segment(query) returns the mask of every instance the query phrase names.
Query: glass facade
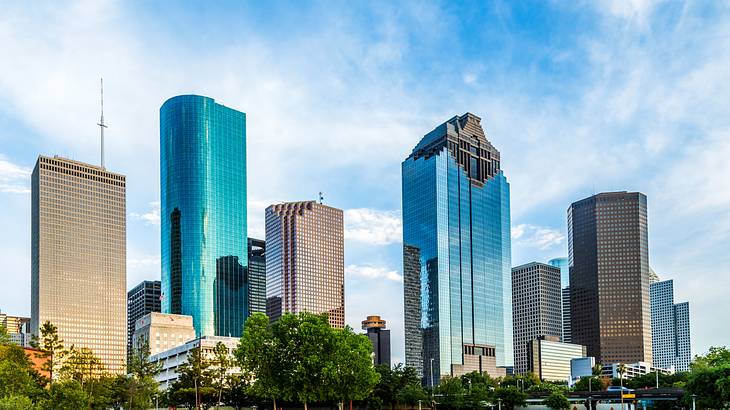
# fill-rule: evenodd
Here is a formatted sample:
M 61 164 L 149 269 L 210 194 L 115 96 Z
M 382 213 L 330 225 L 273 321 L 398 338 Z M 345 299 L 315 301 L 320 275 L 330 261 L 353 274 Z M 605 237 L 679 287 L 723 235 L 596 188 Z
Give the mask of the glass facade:
M 245 114 L 216 103 L 212 98 L 185 94 L 167 100 L 160 109 L 161 217 L 162 312 L 191 315 L 197 336 L 221 335 L 239 337 L 248 312 L 246 274 L 248 262 L 247 243 L 246 122 Z
M 672 368 L 677 371 L 688 371 L 691 358 L 689 315 L 689 302 L 674 304 L 674 297 L 673 280 L 650 283 L 651 317 L 652 341 L 652 350 L 653 366 L 662 369 L 668 369 Z
M 512 327 L 509 185 L 500 168 L 499 153 L 486 139 L 478 117 L 468 113 L 453 118 L 426 135 L 402 165 L 403 224 L 404 246 L 404 293 L 406 340 L 406 365 L 416 368 L 428 384 L 437 383 L 442 375 L 454 374 L 454 369 L 464 365 L 465 346 L 490 346 L 495 349 L 497 366 L 513 366 Z M 413 302 L 417 296 L 421 304 Z

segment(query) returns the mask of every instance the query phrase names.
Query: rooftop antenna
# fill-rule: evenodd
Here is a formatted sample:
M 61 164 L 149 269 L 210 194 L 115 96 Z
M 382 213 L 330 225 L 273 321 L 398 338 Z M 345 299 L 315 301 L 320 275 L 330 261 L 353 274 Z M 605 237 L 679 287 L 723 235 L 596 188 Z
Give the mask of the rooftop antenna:
M 323 202 L 323 194 L 320 190 L 319 195 L 319 203 L 322 204 Z
M 101 168 L 105 170 L 104 157 L 104 129 L 109 127 L 104 123 L 103 98 L 103 78 L 101 78 L 101 113 L 100 122 L 96 125 L 100 126 L 101 146 Z

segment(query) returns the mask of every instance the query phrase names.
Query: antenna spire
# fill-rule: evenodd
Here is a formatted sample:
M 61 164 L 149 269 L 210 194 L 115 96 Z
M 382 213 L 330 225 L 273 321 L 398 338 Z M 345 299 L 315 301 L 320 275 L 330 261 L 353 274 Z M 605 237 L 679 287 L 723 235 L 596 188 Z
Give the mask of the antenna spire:
M 96 125 L 100 126 L 101 148 L 101 167 L 105 170 L 104 155 L 104 128 L 108 128 L 104 121 L 103 88 L 103 78 L 101 78 L 101 111 L 100 122 Z
M 323 202 L 324 196 L 323 198 L 323 193 L 321 192 L 319 192 L 319 203 L 322 204 Z

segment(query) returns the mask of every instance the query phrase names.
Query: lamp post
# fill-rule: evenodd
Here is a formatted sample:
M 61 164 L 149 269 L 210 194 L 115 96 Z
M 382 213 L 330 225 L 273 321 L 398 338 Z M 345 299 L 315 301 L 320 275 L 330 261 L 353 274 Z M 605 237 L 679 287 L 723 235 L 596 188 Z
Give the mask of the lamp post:
M 499 410 L 503 409 L 501 407 L 501 400 L 502 402 L 501 398 L 498 398 L 498 410 Z
M 695 394 L 693 394 L 692 397 L 692 410 L 696 410 L 696 399 L 697 395 Z
M 656 387 L 658 390 L 659 386 L 659 370 L 657 367 L 655 374 L 656 372 Z
M 430 358 L 430 367 L 431 385 L 432 394 L 433 396 L 434 383 L 434 379 L 433 366 L 434 358 Z

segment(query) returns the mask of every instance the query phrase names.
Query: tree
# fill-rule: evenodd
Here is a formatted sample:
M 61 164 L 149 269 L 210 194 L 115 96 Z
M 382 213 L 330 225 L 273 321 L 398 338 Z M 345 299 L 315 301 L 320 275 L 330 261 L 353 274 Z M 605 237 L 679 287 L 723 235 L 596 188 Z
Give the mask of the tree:
M 568 410 L 570 407 L 570 403 L 566 396 L 561 392 L 552 392 L 549 397 L 542 402 L 549 408 L 553 410 Z
M 77 409 L 88 408 L 90 400 L 88 395 L 81 386 L 79 382 L 75 380 L 65 380 L 52 384 L 47 398 L 43 400 L 40 407 L 49 410 L 58 410 Z
M 708 353 L 704 355 L 699 355 L 695 357 L 690 366 L 692 370 L 696 370 L 705 369 L 713 367 L 718 367 L 726 365 L 730 365 L 730 350 L 723 346 L 724 347 L 710 347 Z
M 510 386 L 498 388 L 495 392 L 495 399 L 501 402 L 503 409 L 510 410 L 514 409 L 515 406 L 525 406 L 526 404 L 527 394 L 523 392 L 518 388 L 514 386 Z
M 91 349 L 85 347 L 78 349 L 73 346 L 65 353 L 66 359 L 61 367 L 60 372 L 62 377 L 78 381 L 82 388 L 87 380 L 94 378 L 98 378 L 105 369 L 100 359 L 95 355 Z
M 262 313 L 254 313 L 246 321 L 238 347 L 234 351 L 234 355 L 240 368 L 253 383 L 250 388 L 251 393 L 260 397 L 272 400 L 274 409 L 277 408 L 276 399 L 281 397 L 282 393 L 280 389 L 283 369 L 283 350 L 278 341 L 274 336 L 267 316 Z
M 436 387 L 435 392 L 436 397 L 439 404 L 439 408 L 450 409 L 460 409 L 464 404 L 464 400 L 466 393 L 461 378 L 448 376 L 442 377 L 438 386 Z
M 200 347 L 195 347 L 189 352 L 187 358 L 187 362 L 178 367 L 177 372 L 179 376 L 178 380 L 173 384 L 173 390 L 178 390 L 184 388 L 192 388 L 194 393 L 194 404 L 196 409 L 199 409 L 201 405 L 201 398 L 205 396 L 209 400 L 212 381 L 210 367 L 210 363 L 206 358 Z M 207 389 L 204 395 L 202 390 L 203 386 Z
M 0 345 L 10 344 L 11 340 L 7 330 L 7 328 L 4 324 L 0 324 Z
M 429 398 L 427 393 L 420 384 L 408 384 L 399 390 L 396 396 L 396 401 L 400 404 L 411 405 L 415 405 L 419 402 L 426 402 Z
M 373 366 L 371 357 L 372 345 L 367 336 L 355 334 L 349 326 L 342 329 L 330 329 L 330 346 L 322 353 L 332 352 L 331 356 L 325 356 L 327 363 L 324 363 L 326 384 L 331 389 L 331 398 L 340 402 L 343 407 L 346 401 L 363 400 L 371 393 L 378 382 L 380 376 Z
M 212 370 L 213 380 L 215 387 L 218 392 L 218 399 L 217 403 L 221 402 L 223 391 L 226 388 L 228 379 L 227 376 L 232 366 L 229 357 L 229 351 L 226 345 L 219 341 L 215 346 L 213 350 L 214 357 L 213 360 L 213 368 Z
M 692 394 L 697 395 L 697 406 L 700 408 L 712 408 L 716 409 L 725 408 L 730 404 L 730 365 L 722 365 L 718 367 L 706 367 L 695 368 L 691 371 L 686 385 L 685 396 L 685 403 L 690 405 Z
M 11 395 L 0 398 L 0 410 L 28 410 L 36 408 L 33 403 L 31 399 L 25 396 L 19 395 Z
M 11 344 L 0 345 L 0 397 L 14 395 L 18 395 L 28 397 L 34 397 L 40 394 L 44 381 L 34 369 L 30 360 L 23 349 L 19 346 Z
M 43 352 L 39 357 L 46 359 L 42 365 L 41 369 L 48 372 L 51 383 L 54 381 L 54 370 L 60 366 L 67 351 L 64 349 L 63 340 L 59 339 L 57 327 L 47 320 L 40 328 L 40 340 L 34 339 L 30 344 L 35 348 L 39 349 Z
M 158 388 L 158 384 L 154 377 L 160 372 L 162 365 L 160 362 L 152 362 L 149 360 L 150 354 L 149 343 L 143 342 L 134 347 L 128 365 L 128 376 L 123 379 L 123 395 L 129 409 L 146 409 L 151 407 L 153 398 L 159 394 Z

